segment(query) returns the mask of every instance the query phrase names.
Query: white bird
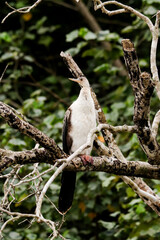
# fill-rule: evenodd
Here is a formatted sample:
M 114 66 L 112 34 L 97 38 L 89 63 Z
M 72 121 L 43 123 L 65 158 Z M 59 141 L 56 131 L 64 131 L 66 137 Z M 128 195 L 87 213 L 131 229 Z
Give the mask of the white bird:
M 80 93 L 76 101 L 70 106 L 66 112 L 64 119 L 63 128 L 63 149 L 67 154 L 71 154 L 77 150 L 81 146 L 86 143 L 88 134 L 92 129 L 96 127 L 96 113 L 94 103 L 91 95 L 91 91 L 90 86 L 88 80 L 84 77 L 80 77 L 76 79 L 72 78 L 68 79 L 76 82 L 80 85 L 81 89 Z M 59 197 L 59 212 L 65 213 L 71 208 L 72 204 L 75 187 L 76 177 L 76 172 L 63 171 L 62 175 L 61 182 L 62 183 Z M 89 148 L 84 150 L 81 154 L 82 160 L 88 162 L 92 163 L 92 158 L 89 156 L 92 150 L 92 146 Z

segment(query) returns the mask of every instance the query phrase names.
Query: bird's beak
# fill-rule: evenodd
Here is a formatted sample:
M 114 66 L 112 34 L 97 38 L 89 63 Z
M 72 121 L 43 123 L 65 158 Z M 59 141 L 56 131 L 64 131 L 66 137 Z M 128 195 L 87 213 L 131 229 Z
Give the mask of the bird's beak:
M 69 78 L 69 80 L 74 81 L 78 83 L 80 83 L 80 82 L 79 78 L 75 79 L 73 78 Z

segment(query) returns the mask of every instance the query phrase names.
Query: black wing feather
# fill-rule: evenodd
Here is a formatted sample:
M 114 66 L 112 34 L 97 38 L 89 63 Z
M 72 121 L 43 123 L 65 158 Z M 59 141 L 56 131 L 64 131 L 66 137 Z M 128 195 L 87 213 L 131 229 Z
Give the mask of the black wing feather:
M 59 204 L 58 202 L 60 212 L 65 213 L 71 208 L 74 195 L 75 186 L 76 180 L 76 172 L 63 171 L 61 179 L 61 187 L 59 197 Z M 63 125 L 63 150 L 68 154 L 72 153 L 71 152 L 72 143 L 73 141 L 69 134 L 69 133 L 71 130 L 71 116 L 72 112 L 70 108 L 66 111 L 66 112 Z
M 72 140 L 69 134 L 69 133 L 71 130 L 71 109 L 69 108 L 66 112 L 64 119 L 63 126 L 63 133 L 62 131 L 63 139 L 63 149 L 66 154 L 70 154 L 71 149 L 72 145 Z

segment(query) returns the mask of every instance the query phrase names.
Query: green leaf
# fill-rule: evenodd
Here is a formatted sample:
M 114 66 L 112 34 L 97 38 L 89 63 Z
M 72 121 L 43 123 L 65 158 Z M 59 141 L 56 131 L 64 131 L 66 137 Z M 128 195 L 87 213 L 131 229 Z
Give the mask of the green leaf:
M 31 56 L 27 55 L 26 56 L 25 55 L 23 59 L 28 62 L 33 62 L 34 60 L 35 59 Z
M 25 39 L 34 40 L 35 38 L 35 34 L 33 34 L 29 32 L 25 32 L 25 37 L 24 35 Z
M 49 28 L 47 27 L 41 26 L 37 31 L 38 34 L 44 34 L 48 32 Z
M 140 59 L 139 62 L 140 67 L 148 67 L 149 65 L 148 61 L 145 59 Z
M 22 69 L 21 74 L 23 77 L 31 74 L 33 70 L 32 66 L 26 65 L 22 65 Z
M 87 49 L 87 50 L 83 52 L 82 57 L 95 56 L 97 53 L 97 49 L 95 48 L 90 48 L 92 49 Z
M 77 44 L 77 48 L 80 50 L 88 44 L 86 43 L 88 42 L 82 41 Z
M 15 138 L 17 139 L 13 138 L 10 140 L 9 139 L 9 143 L 16 146 L 26 146 L 26 142 L 20 139 Z
M 102 186 L 104 187 L 108 187 L 115 178 L 114 176 L 109 176 L 111 177 L 106 177 L 104 181 L 103 179 Z
M 32 103 L 33 104 L 35 100 L 32 98 L 25 100 L 24 103 L 24 109 L 28 109 L 31 105 L 32 107 Z
M 105 40 L 108 41 L 114 41 L 112 40 L 117 41 L 121 38 L 120 37 L 119 34 L 118 34 L 114 32 L 112 33 L 107 34 Z
M 41 27 L 47 19 L 47 18 L 48 17 L 44 16 L 39 20 L 37 21 L 36 26 L 37 29 Z
M 155 7 L 151 6 L 150 6 L 146 8 L 144 12 L 144 14 L 149 15 L 154 15 L 157 11 L 157 9 Z
M 145 213 L 146 210 L 143 204 L 141 203 L 139 203 L 136 209 L 136 213 L 138 214 Z
M 86 28 L 80 28 L 79 31 L 79 37 L 81 37 L 86 40 L 93 40 L 97 38 L 97 35 L 94 33 L 90 31 Z
M 124 28 L 123 28 L 121 32 L 124 33 L 129 33 L 133 31 L 134 29 L 134 27 L 132 26 L 128 26 Z
M 107 36 L 110 32 L 109 30 L 102 30 L 98 32 L 97 40 L 102 41 L 104 41 L 105 40 Z
M 80 37 L 84 38 L 86 34 L 87 34 L 89 30 L 87 28 L 83 27 L 84 28 L 80 28 L 78 34 L 79 32 L 79 37 Z
M 4 40 L 4 41 L 9 43 L 10 41 L 11 43 L 12 39 L 10 35 L 6 32 L 2 32 L 1 34 L 0 32 L 0 40 Z
M 133 192 L 132 188 L 128 187 L 126 190 L 127 196 L 130 197 L 135 197 L 136 195 L 134 191 Z
M 43 45 L 47 47 L 52 43 L 53 39 L 52 37 L 48 35 L 49 36 L 45 35 L 43 36 L 41 36 L 38 42 L 38 44 Z
M 44 118 L 43 122 L 47 127 L 48 128 L 52 128 L 53 127 L 53 123 L 56 117 L 55 118 L 55 114 L 52 114 L 50 115 L 45 118 Z
M 120 182 L 116 184 L 116 188 L 118 192 L 119 191 L 123 188 L 124 188 L 124 183 L 122 182 Z
M 71 42 L 77 38 L 78 38 L 79 34 L 78 35 L 79 31 L 77 30 L 75 30 L 66 35 L 66 40 L 67 42 Z
M 116 225 L 116 223 L 114 222 L 106 222 L 101 220 L 97 221 L 105 228 L 109 230 L 113 229 Z
M 74 56 L 79 53 L 79 49 L 77 48 L 71 48 L 67 50 L 66 53 L 68 53 L 72 56 Z
M 7 52 L 5 53 L 1 56 L 1 60 L 7 60 L 14 57 L 14 54 L 11 52 Z
M 114 109 L 122 109 L 126 108 L 126 104 L 122 102 L 119 102 L 112 104 L 111 108 Z
M 85 34 L 84 39 L 87 40 L 93 40 L 97 38 L 96 34 L 92 32 L 89 31 Z
M 106 63 L 105 63 L 101 64 L 101 65 L 96 67 L 94 70 L 94 72 L 98 72 L 107 71 L 108 70 L 110 65 Z
M 37 235 L 32 233 L 30 233 L 26 235 L 27 239 L 30 240 L 36 240 L 37 239 Z
M 136 204 L 141 202 L 142 201 L 139 197 L 139 199 L 133 199 L 129 204 L 129 206 L 134 206 Z
M 14 239 L 18 240 L 21 240 L 22 239 L 22 235 L 21 237 L 20 234 L 16 232 L 13 232 L 13 231 L 9 233 L 10 240 L 11 239 L 16 240 Z
M 41 93 L 42 92 L 41 89 L 39 89 L 31 93 L 31 97 L 39 96 Z
M 144 3 L 150 5 L 150 4 L 159 3 L 159 0 L 143 0 Z

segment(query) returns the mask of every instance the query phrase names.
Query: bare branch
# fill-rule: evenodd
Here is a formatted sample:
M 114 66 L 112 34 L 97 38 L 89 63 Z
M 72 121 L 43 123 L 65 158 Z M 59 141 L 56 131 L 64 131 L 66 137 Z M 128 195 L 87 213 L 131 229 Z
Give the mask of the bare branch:
M 154 82 L 156 91 L 159 98 L 160 100 L 160 87 L 159 76 L 156 61 L 156 56 L 158 40 L 159 32 L 159 25 L 160 11 L 157 12 L 156 17 L 155 26 L 152 22 L 148 17 L 131 7 L 127 5 L 121 3 L 117 1 L 107 1 L 102 3 L 102 1 L 100 0 L 93 0 L 94 2 L 94 6 L 95 10 L 101 9 L 103 13 L 104 13 L 110 16 L 117 14 L 119 14 L 129 12 L 134 14 L 145 22 L 148 26 L 152 36 L 151 48 L 150 55 L 150 64 L 153 81 Z M 114 5 L 118 7 L 122 8 L 122 9 L 110 11 L 104 7 L 109 5 Z
M 154 204 L 158 206 L 160 209 L 160 198 L 143 190 L 139 188 L 139 187 L 135 182 L 128 178 L 127 179 L 125 178 L 127 177 L 123 177 L 124 181 L 125 179 L 127 180 L 127 183 L 136 193 L 144 198 L 148 199 L 149 200 Z
M 156 15 L 156 19 L 154 27 L 152 33 L 152 40 L 151 45 L 150 60 L 151 70 L 154 83 L 155 83 L 155 87 L 157 92 L 157 94 L 160 100 L 160 86 L 159 77 L 156 61 L 157 48 L 159 35 L 159 25 L 160 11 L 158 11 Z
M 160 121 L 160 109 L 156 114 L 153 121 L 152 126 L 152 133 L 154 138 L 156 138 L 157 137 L 158 129 Z
M 153 30 L 153 25 L 150 19 L 138 11 L 131 7 L 127 5 L 121 3 L 117 1 L 107 1 L 102 3 L 100 0 L 94 0 L 95 8 L 95 10 L 102 9 L 102 12 L 104 12 L 109 15 L 113 15 L 126 12 L 129 12 L 134 14 L 140 18 L 147 23 L 147 24 L 151 31 Z M 123 9 L 117 10 L 109 11 L 104 8 L 104 6 L 108 6 L 106 5 L 115 5 Z M 98 2 L 98 6 L 97 4 Z
M 12 12 L 8 13 L 6 17 L 4 18 L 3 19 L 1 23 L 5 23 L 3 22 L 11 15 L 17 12 L 20 13 L 28 13 L 29 12 L 34 8 L 41 2 L 43 1 L 41 0 L 37 0 L 33 5 L 24 7 L 17 9 L 13 8 L 10 4 L 9 5 L 7 1 L 6 4 L 6 5 L 13 10 Z
M 17 129 L 22 133 L 28 136 L 36 142 L 43 146 L 50 151 L 55 153 L 58 159 L 62 157 L 62 151 L 56 144 L 54 140 L 50 138 L 39 130 L 27 122 L 19 118 L 12 110 L 9 106 L 1 102 L 0 103 L 0 116 L 5 119 L 6 122 L 13 128 Z M 66 155 L 63 153 L 65 158 Z
M 150 163 L 153 164 L 160 164 L 160 148 L 155 137 L 154 137 L 152 133 L 149 115 L 150 113 L 150 100 L 154 89 L 152 80 L 151 79 L 150 74 L 146 73 L 147 72 L 141 73 L 138 63 L 138 60 L 136 52 L 133 45 L 129 39 L 126 39 L 122 41 L 125 61 L 129 74 L 131 85 L 132 86 L 135 97 L 134 110 L 134 122 L 137 127 L 138 130 L 137 135 L 141 144 L 142 148 L 146 154 Z
M 1 82 L 6 71 L 9 65 L 9 63 L 8 63 L 5 68 L 0 78 L 0 82 Z

